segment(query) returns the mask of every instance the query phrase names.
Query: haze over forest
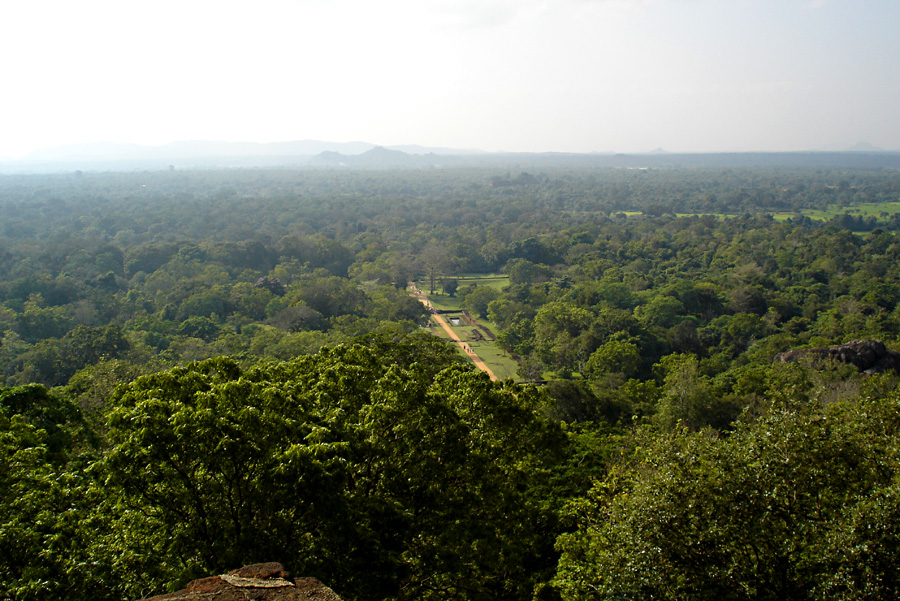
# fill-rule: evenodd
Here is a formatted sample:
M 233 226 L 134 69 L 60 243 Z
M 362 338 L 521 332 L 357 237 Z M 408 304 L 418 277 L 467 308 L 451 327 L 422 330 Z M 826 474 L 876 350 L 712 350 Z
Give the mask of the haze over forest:
M 478 150 L 424 147 L 418 145 L 378 146 L 364 142 L 337 143 L 312 140 L 299 141 L 267 144 L 205 141 L 177 142 L 159 146 L 102 143 L 75 145 L 39 150 L 20 160 L 0 162 L 0 174 L 35 173 L 58 173 L 76 171 L 111 171 L 260 168 L 319 169 L 408 169 L 471 168 L 540 169 L 566 167 L 585 168 L 630 168 L 773 167 L 867 168 L 900 168 L 900 152 L 888 152 L 863 143 L 843 152 L 669 153 L 662 149 L 647 153 L 624 154 L 610 153 L 489 153 Z
M 895 33 L 900 7 L 890 0 L 771 0 L 724 2 L 708 0 L 487 0 L 441 0 L 436 2 L 337 0 L 330 2 L 267 0 L 252 7 L 232 2 L 117 2 L 90 0 L 76 4 L 50 1 L 6 4 L 0 9 L 0 50 L 7 58 L 0 109 L 0 160 L 19 160 L 40 149 L 99 142 L 160 147 L 181 140 L 217 140 L 274 143 L 302 140 L 364 141 L 389 147 L 405 144 L 496 152 L 641 153 L 661 148 L 674 153 L 835 151 L 854 148 L 900 150 L 900 122 L 894 114 L 900 90 L 900 42 Z

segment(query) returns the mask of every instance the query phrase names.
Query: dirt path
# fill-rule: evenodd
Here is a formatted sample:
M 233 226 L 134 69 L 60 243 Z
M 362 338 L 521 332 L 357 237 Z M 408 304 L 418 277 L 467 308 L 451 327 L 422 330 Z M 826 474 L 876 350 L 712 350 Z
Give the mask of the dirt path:
M 488 374 L 493 382 L 499 379 L 481 358 L 474 352 L 469 344 L 460 339 L 443 317 L 436 312 L 432 312 L 432 317 L 444 330 L 450 337 L 454 341 L 458 344 L 477 367 Z M 410 282 L 411 295 L 424 304 L 426 308 L 433 311 L 433 308 L 425 293 Z

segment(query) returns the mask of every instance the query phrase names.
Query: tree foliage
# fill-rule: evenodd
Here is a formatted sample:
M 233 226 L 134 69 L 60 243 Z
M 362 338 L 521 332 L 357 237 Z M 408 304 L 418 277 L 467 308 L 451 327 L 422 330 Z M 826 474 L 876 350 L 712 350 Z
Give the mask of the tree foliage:
M 243 370 L 233 360 L 215 359 L 140 378 L 115 394 L 109 434 L 112 447 L 100 467 L 125 506 L 146 516 L 142 529 L 152 540 L 139 543 L 178 559 L 184 574 L 215 573 L 248 562 L 279 560 L 301 573 L 320 576 L 350 598 L 454 598 L 524 596 L 549 570 L 547 546 L 554 519 L 535 492 L 562 443 L 561 435 L 536 415 L 536 401 L 527 391 L 507 389 L 468 369 L 448 368 L 432 377 L 416 363 L 388 365 L 369 347 L 351 345 L 284 363 Z
M 563 553 L 556 582 L 565 599 L 651 598 L 682 599 L 829 599 L 888 598 L 896 593 L 895 528 L 883 526 L 893 510 L 889 505 L 898 472 L 897 431 L 900 402 L 895 394 L 887 398 L 865 398 L 819 407 L 814 405 L 773 406 L 766 415 L 751 423 L 743 424 L 726 439 L 684 429 L 658 435 L 646 430 L 637 440 L 631 457 L 594 486 L 586 498 L 572 505 L 580 528 L 559 538 L 558 546 Z
M 896 378 L 861 376 L 849 365 L 826 370 L 771 364 L 776 352 L 872 337 L 900 349 L 900 214 L 894 213 L 900 180 L 894 170 L 800 168 L 612 169 L 547 163 L 545 172 L 502 178 L 489 169 L 398 171 L 289 170 L 15 176 L 0 177 L 0 587 L 0 598 L 139 599 L 244 562 L 280 559 L 299 574 L 319 576 L 348 598 L 551 599 L 556 537 L 563 558 L 554 581 L 565 598 L 892 598 L 897 585 Z M 490 321 L 499 346 L 517 356 L 523 379 L 547 381 L 540 391 L 475 375 L 454 349 L 421 328 L 428 312 L 405 290 L 409 281 L 450 290 L 470 274 L 506 273 L 508 286 L 459 286 L 461 306 Z

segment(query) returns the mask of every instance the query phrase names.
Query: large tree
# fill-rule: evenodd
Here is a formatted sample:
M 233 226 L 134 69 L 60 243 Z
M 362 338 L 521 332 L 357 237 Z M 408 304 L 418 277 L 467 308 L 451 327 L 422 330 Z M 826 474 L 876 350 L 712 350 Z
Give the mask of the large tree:
M 419 259 L 424 270 L 428 278 L 430 294 L 434 294 L 439 276 L 445 273 L 451 268 L 452 264 L 451 258 L 446 247 L 438 242 L 432 241 L 421 251 Z
M 896 514 L 900 401 L 894 392 L 890 398 L 864 398 L 819 408 L 814 404 L 787 406 L 778 402 L 760 420 L 742 425 L 726 439 L 685 429 L 657 435 L 647 430 L 635 440 L 633 459 L 616 467 L 572 508 L 581 521 L 578 530 L 559 539 L 558 546 L 563 553 L 556 582 L 565 599 L 715 599 L 719 600 L 806 599 L 896 599 L 898 532 L 892 521 Z
M 216 359 L 141 378 L 116 393 L 110 427 L 111 450 L 103 465 L 110 486 L 132 516 L 144 516 L 139 524 L 128 525 L 119 544 L 126 547 L 144 536 L 142 547 L 164 549 L 167 563 L 180 563 L 185 577 L 265 560 L 282 561 L 296 572 L 321 577 L 347 598 L 451 599 L 527 597 L 535 583 L 547 577 L 553 564 L 554 515 L 539 492 L 562 434 L 538 416 L 534 393 L 496 383 L 467 367 L 445 367 L 450 363 L 418 363 L 415 354 L 383 353 L 402 344 L 375 342 L 377 346 L 348 346 L 287 362 L 244 371 L 231 359 Z

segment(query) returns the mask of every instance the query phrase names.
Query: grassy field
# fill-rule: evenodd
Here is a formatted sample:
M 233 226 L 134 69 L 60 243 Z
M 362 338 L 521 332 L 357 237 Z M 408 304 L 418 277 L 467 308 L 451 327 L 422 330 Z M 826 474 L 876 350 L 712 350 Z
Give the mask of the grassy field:
M 459 287 L 463 287 L 475 284 L 479 286 L 488 286 L 499 290 L 508 285 L 509 279 L 507 275 L 491 274 L 486 275 L 470 276 L 453 276 L 459 283 Z M 462 307 L 458 296 L 451 297 L 441 291 L 440 286 L 436 286 L 436 290 L 434 294 L 429 294 L 428 297 L 434 307 L 439 310 L 461 311 Z M 416 283 L 419 288 L 427 292 L 428 290 L 428 282 L 423 280 Z
M 517 381 L 521 379 L 518 374 L 518 363 L 502 350 L 495 343 L 489 342 L 476 342 L 470 344 L 475 353 L 482 359 L 500 380 L 510 378 Z
M 896 202 L 869 203 L 848 207 L 834 205 L 825 210 L 813 209 L 804 209 L 799 212 L 814 221 L 826 221 L 845 213 L 866 218 L 873 217 L 879 220 L 885 220 L 891 216 L 900 212 L 900 201 Z M 738 214 L 710 213 L 678 213 L 676 217 L 699 216 L 711 215 L 719 219 L 735 218 Z M 784 212 L 768 212 L 776 221 L 785 221 L 796 216 L 797 211 L 786 211 Z M 629 216 L 643 214 L 639 211 L 620 211 Z
M 850 207 L 831 206 L 827 210 L 807 209 L 800 211 L 802 215 L 814 221 L 827 221 L 844 213 L 865 218 L 873 217 L 877 220 L 885 220 L 889 217 L 900 212 L 900 202 L 886 202 L 884 203 L 877 203 L 863 204 Z M 779 221 L 784 221 L 795 216 L 797 212 L 780 212 L 778 213 L 771 213 L 774 218 Z
M 488 366 L 498 378 L 503 379 L 512 378 L 516 380 L 520 379 L 517 374 L 518 366 L 517 362 L 508 355 L 493 342 L 486 340 L 476 340 L 473 334 L 474 327 L 465 324 L 462 320 L 462 309 L 459 299 L 436 291 L 436 293 L 428 296 L 432 306 L 441 311 L 451 311 L 451 313 L 442 313 L 442 317 L 447 320 L 455 334 L 462 340 L 468 343 L 472 349 Z M 501 275 L 489 275 L 487 276 L 469 276 L 457 277 L 460 287 L 475 283 L 480 286 L 484 285 L 500 289 L 508 284 L 508 277 Z M 449 340 L 450 338 L 442 328 L 432 321 L 432 332 L 442 338 Z M 497 327 L 486 320 L 477 320 L 496 334 Z M 416 284 L 423 290 L 427 290 L 427 282 L 421 281 Z M 460 325 L 453 325 L 451 319 L 459 319 Z M 466 355 L 457 345 L 458 351 L 462 356 Z
M 450 297 L 447 295 L 436 291 L 435 294 L 429 294 L 428 298 L 431 303 L 436 309 L 444 311 L 444 310 L 451 311 L 462 311 L 461 303 L 457 297 Z M 423 290 L 426 290 L 426 288 L 419 287 Z
M 826 211 L 818 210 L 807 210 L 801 212 L 812 220 L 826 221 L 834 217 L 845 213 L 853 215 L 857 215 L 866 218 L 873 217 L 877 219 L 884 219 L 892 215 L 900 212 L 900 202 L 887 202 L 883 203 L 874 203 L 862 204 L 851 207 L 830 206 Z
M 465 324 L 461 319 L 462 313 L 455 314 L 451 313 L 442 315 L 456 335 L 462 340 L 468 343 L 474 352 L 484 361 L 499 379 L 512 378 L 518 380 L 519 378 L 517 374 L 518 364 L 492 341 L 484 340 L 477 340 L 473 333 L 476 328 Z M 449 336 L 438 326 L 436 325 L 431 329 L 441 337 L 449 340 Z M 497 327 L 483 319 L 478 322 L 495 332 Z M 459 319 L 459 325 L 454 325 L 451 319 Z M 467 355 L 459 348 L 460 355 Z
M 467 276 L 456 277 L 460 287 L 472 285 L 474 284 L 480 286 L 488 286 L 499 290 L 505 287 L 509 284 L 509 279 L 507 275 L 491 274 L 489 275 Z

